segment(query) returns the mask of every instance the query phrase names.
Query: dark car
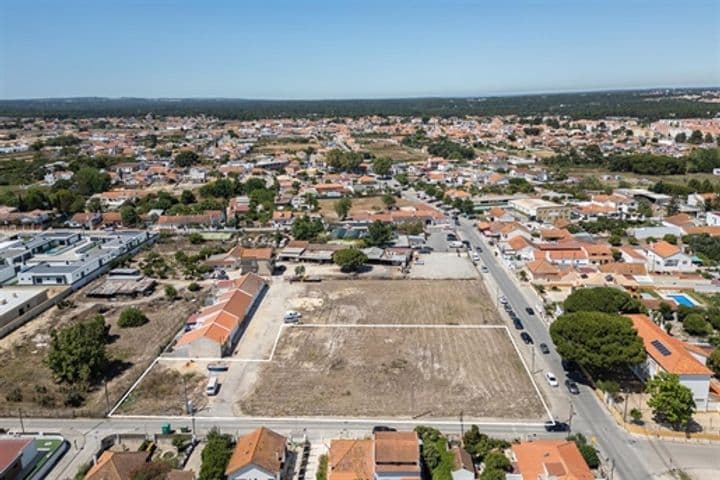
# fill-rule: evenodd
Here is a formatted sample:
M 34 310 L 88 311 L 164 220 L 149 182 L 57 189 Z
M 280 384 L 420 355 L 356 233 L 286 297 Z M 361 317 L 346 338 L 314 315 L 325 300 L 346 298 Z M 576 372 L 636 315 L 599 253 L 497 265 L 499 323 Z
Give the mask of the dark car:
M 540 351 L 544 354 L 549 354 L 550 352 L 550 350 L 547 344 L 546 343 L 543 343 L 539 344 L 539 346 Z
M 394 432 L 398 431 L 394 428 L 380 425 L 381 426 L 374 426 L 372 430 L 372 434 L 379 432 Z
M 570 430 L 570 426 L 567 423 L 554 421 L 546 421 L 544 425 L 546 432 L 566 432 Z
M 483 251 L 481 247 L 480 246 L 476 246 L 476 251 L 480 253 L 484 252 Z
M 519 330 L 523 330 L 523 325 L 519 318 L 515 317 L 514 316 L 513 321 L 514 327 Z
M 526 307 L 526 309 L 525 309 L 528 315 L 534 315 L 534 310 L 530 307 Z
M 576 383 L 570 379 L 566 379 L 565 381 L 565 385 L 569 392 L 574 395 L 578 395 L 580 392 L 578 387 Z
M 532 344 L 534 343 L 532 338 L 527 332 L 523 331 L 520 335 L 525 344 Z

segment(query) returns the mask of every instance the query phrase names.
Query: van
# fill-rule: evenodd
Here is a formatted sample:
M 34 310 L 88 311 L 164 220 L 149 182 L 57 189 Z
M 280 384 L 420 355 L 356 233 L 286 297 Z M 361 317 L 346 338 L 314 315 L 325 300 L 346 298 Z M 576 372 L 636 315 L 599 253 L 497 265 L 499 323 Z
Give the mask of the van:
M 206 389 L 206 394 L 209 396 L 213 396 L 217 394 L 219 385 L 217 376 L 213 375 L 209 379 Z

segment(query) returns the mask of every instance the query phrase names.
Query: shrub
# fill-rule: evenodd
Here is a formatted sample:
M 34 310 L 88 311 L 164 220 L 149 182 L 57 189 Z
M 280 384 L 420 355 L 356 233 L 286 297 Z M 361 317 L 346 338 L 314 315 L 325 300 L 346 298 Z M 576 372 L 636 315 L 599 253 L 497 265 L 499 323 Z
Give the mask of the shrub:
M 131 307 L 124 310 L 121 314 L 119 319 L 118 324 L 121 328 L 129 328 L 138 327 L 144 325 L 149 322 L 148 318 L 139 310 L 133 307 Z
M 194 292 L 198 291 L 202 288 L 201 287 L 197 282 L 192 282 L 187 287 L 189 291 Z
M 705 336 L 712 332 L 712 328 L 710 324 L 709 324 L 701 314 L 693 313 L 686 316 L 683 321 L 683 327 L 688 334 L 692 335 L 701 336 Z
M 191 234 L 190 233 L 189 240 L 191 244 L 200 244 L 204 242 L 205 241 L 203 237 L 200 233 L 195 232 Z
M 6 400 L 9 402 L 20 402 L 23 400 L 23 396 L 21 390 L 18 388 L 20 387 L 16 387 L 6 394 Z
M 316 475 L 316 480 L 327 480 L 328 459 L 328 455 L 321 455 L 319 458 L 319 464 L 318 469 Z
M 165 292 L 165 296 L 171 301 L 176 299 L 177 297 L 177 291 L 174 287 L 173 285 L 167 285 L 164 290 Z

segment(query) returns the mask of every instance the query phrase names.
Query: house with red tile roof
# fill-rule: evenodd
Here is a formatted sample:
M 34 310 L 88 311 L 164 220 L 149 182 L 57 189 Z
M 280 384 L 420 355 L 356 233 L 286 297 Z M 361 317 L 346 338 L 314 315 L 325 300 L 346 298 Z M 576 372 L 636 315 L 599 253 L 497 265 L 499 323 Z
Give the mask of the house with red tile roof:
M 664 240 L 646 245 L 643 252 L 647 259 L 646 264 L 648 271 L 661 273 L 670 272 L 690 272 L 696 269 L 692 262 L 691 257 L 687 255 L 676 245 L 671 244 Z
M 22 478 L 21 474 L 24 470 L 29 469 L 36 460 L 38 452 L 34 438 L 19 438 L 9 437 L 7 438 L 0 438 L 0 478 L 9 480 Z
M 199 358 L 219 358 L 230 353 L 239 338 L 242 327 L 250 318 L 261 301 L 267 285 L 263 279 L 252 272 L 232 281 L 230 289 L 221 291 L 215 298 L 215 303 L 203 308 L 198 312 L 192 315 L 186 322 L 186 332 L 177 340 L 174 350 L 178 355 Z
M 527 441 L 512 445 L 512 460 L 514 468 L 514 472 L 506 476 L 507 479 L 518 480 L 594 480 L 595 478 L 582 456 L 575 442 L 566 440 L 537 440 L 531 442 Z
M 707 410 L 709 401 L 710 382 L 713 372 L 688 351 L 684 343 L 676 338 L 669 335 L 646 315 L 642 314 L 625 315 L 633 322 L 634 327 L 643 341 L 647 355 L 646 361 L 632 369 L 642 379 L 652 378 L 661 372 L 665 372 L 677 375 L 681 383 L 692 391 L 696 406 L 699 411 Z
M 290 463 L 288 459 L 287 438 L 267 428 L 261 427 L 248 434 L 238 438 L 233 452 L 226 468 L 225 474 L 228 480 L 285 480 L 288 476 Z

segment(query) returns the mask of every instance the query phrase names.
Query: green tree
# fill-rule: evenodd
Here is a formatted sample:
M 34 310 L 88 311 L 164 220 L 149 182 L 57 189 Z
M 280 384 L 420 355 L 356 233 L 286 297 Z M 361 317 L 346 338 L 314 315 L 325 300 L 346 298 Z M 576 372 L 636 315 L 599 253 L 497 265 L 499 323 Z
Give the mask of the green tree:
M 360 270 L 367 260 L 367 256 L 363 252 L 356 248 L 348 248 L 344 249 L 338 250 L 333 254 L 333 262 L 340 267 L 343 272 L 355 272 Z
M 388 157 L 379 157 L 374 160 L 372 165 L 373 171 L 377 176 L 383 177 L 387 176 L 390 172 L 392 165 L 392 160 Z
M 706 364 L 706 366 L 712 370 L 716 376 L 720 378 L 720 348 L 716 348 L 708 358 Z
M 205 240 L 202 234 L 198 232 L 194 232 L 189 235 L 188 239 L 191 244 L 200 244 L 204 243 Z
M 501 470 L 493 469 L 486 469 L 478 476 L 479 480 L 506 480 L 506 472 Z
M 468 452 L 474 459 L 476 463 L 481 463 L 490 452 L 494 450 L 502 450 L 507 448 L 511 445 L 505 440 L 492 438 L 485 434 L 480 432 L 477 425 L 472 425 L 469 430 L 464 433 L 463 440 L 463 445 Z
M 384 204 L 387 208 L 391 208 L 396 205 L 396 197 L 390 194 L 386 194 L 382 196 L 382 200 Z
M 653 413 L 658 420 L 668 422 L 674 429 L 678 430 L 688 425 L 691 420 L 696 408 L 693 397 L 692 391 L 688 388 L 681 384 L 677 375 L 664 372 L 660 372 L 652 379 L 646 383 L 646 392 L 650 394 L 648 405 L 653 409 Z
M 176 155 L 174 161 L 177 166 L 182 168 L 186 168 L 194 165 L 199 162 L 199 156 L 196 152 L 189 150 L 184 150 Z
M 185 205 L 189 205 L 195 203 L 196 201 L 195 195 L 194 195 L 192 191 L 188 190 L 183 190 L 180 197 L 180 202 Z
M 129 205 L 123 205 L 120 210 L 122 225 L 130 227 L 137 226 L 140 222 L 140 218 L 136 210 L 133 206 Z
M 612 375 L 631 366 L 642 362 L 646 357 L 643 341 L 638 335 L 630 320 L 622 316 L 609 314 L 597 311 L 570 313 L 563 315 L 553 322 L 550 328 L 550 334 L 559 354 L 566 360 L 574 361 L 601 377 Z
M 292 230 L 293 237 L 298 240 L 315 240 L 324 230 L 324 226 L 321 219 L 317 218 L 312 219 L 307 216 L 298 217 L 293 223 Z
M 600 467 L 600 460 L 596 449 L 592 445 L 588 444 L 585 436 L 579 433 L 567 437 L 567 441 L 573 441 L 577 446 L 579 451 L 589 468 L 594 469 Z
M 352 200 L 348 197 L 344 197 L 339 200 L 335 202 L 334 207 L 335 212 L 341 220 L 344 220 L 352 207 Z
M 665 236 L 664 234 L 663 240 L 673 245 L 677 245 L 678 239 L 676 235 L 670 234 L 666 234 Z
M 619 313 L 637 313 L 645 311 L 642 304 L 623 290 L 611 287 L 595 287 L 593 288 L 581 288 L 576 290 L 567 297 L 563 304 L 565 312 L 570 313 L 582 311 L 593 312 L 592 311 L 616 314 Z
M 635 408 L 632 408 L 629 413 L 632 419 L 633 423 L 640 424 L 642 420 L 642 413 L 639 409 Z
M 709 335 L 712 331 L 712 326 L 706 320 L 702 314 L 697 313 L 693 313 L 686 316 L 683 320 L 683 328 L 688 334 L 698 336 L 704 336 Z
M 229 435 L 221 434 L 215 429 L 212 429 L 206 437 L 206 445 L 201 454 L 201 465 L 198 480 L 223 480 L 225 477 L 225 472 L 233 450 L 233 444 L 232 439 Z
M 79 169 L 73 176 L 73 182 L 75 183 L 78 193 L 86 197 L 88 197 L 94 194 L 106 191 L 111 186 L 111 178 L 109 174 L 102 172 L 96 168 L 87 166 Z
M 172 301 L 176 299 L 178 294 L 178 293 L 174 286 L 172 285 L 166 285 L 164 289 L 165 295 L 167 299 Z
M 392 225 L 388 223 L 377 220 L 368 226 L 368 234 L 364 241 L 369 246 L 382 246 L 387 244 L 393 239 L 393 234 Z
M 52 371 L 56 381 L 82 386 L 86 388 L 103 376 L 108 364 L 108 358 L 106 350 L 107 335 L 108 331 L 104 317 L 98 315 L 94 319 L 82 322 L 57 330 L 52 330 L 48 354 L 45 360 L 45 365 Z
M 118 321 L 118 326 L 122 328 L 127 328 L 138 327 L 148 323 L 148 319 L 141 311 L 134 307 L 129 307 L 123 310 Z
M 486 468 L 494 469 L 497 470 L 508 471 L 512 470 L 512 465 L 508 458 L 502 453 L 498 451 L 491 451 L 485 456 L 484 463 Z

